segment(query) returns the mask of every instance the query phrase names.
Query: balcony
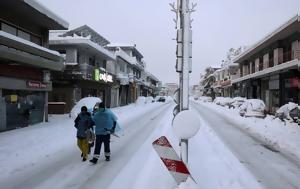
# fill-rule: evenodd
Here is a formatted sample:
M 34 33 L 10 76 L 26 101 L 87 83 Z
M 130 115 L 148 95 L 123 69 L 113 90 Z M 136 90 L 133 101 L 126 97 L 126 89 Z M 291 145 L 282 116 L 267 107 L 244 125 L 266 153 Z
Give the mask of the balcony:
M 23 63 L 29 65 L 48 69 L 52 70 L 61 71 L 64 67 L 62 58 L 58 52 L 50 50 L 44 47 L 38 45 L 32 42 L 28 41 L 16 36 L 10 34 L 0 30 L 0 44 L 1 58 L 8 59 L 17 62 Z

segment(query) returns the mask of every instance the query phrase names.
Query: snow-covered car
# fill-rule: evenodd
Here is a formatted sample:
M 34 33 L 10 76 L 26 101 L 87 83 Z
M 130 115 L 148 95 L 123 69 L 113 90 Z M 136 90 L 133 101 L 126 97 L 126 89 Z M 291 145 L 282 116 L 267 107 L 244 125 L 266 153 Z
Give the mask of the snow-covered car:
M 166 100 L 167 99 L 163 96 L 161 96 L 157 98 L 156 101 L 159 102 L 165 102 Z
M 240 106 L 240 110 L 239 112 L 241 116 L 250 117 L 264 118 L 266 116 L 265 109 L 266 107 L 263 101 L 258 99 L 248 99 Z
M 289 102 L 289 103 L 282 106 L 276 111 L 275 116 L 282 120 L 286 119 L 290 120 L 294 120 L 292 121 L 300 123 L 300 106 L 298 104 L 291 102 Z
M 96 103 L 100 103 L 103 101 L 100 98 L 96 97 L 87 97 L 83 98 L 77 102 L 75 106 L 72 108 L 71 112 L 71 116 L 74 117 L 75 117 L 80 113 L 81 109 L 82 106 L 86 106 L 88 109 L 88 110 L 92 112 L 94 107 Z
M 230 103 L 231 105 L 232 99 L 228 97 L 217 97 L 214 101 L 215 104 L 219 105 L 224 107 L 227 106 L 229 107 Z
M 229 108 L 234 108 L 234 109 L 238 108 L 243 104 L 244 104 L 247 99 L 242 97 L 235 97 L 235 99 L 234 97 L 229 105 Z

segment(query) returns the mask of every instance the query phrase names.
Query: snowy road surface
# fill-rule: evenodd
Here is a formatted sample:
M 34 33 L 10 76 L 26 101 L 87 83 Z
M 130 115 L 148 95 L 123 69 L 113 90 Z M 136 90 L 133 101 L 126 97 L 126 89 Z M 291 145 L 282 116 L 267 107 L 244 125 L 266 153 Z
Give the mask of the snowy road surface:
M 191 102 L 191 106 L 198 111 L 202 118 L 216 133 L 220 138 L 239 160 L 256 178 L 259 183 L 266 188 L 271 189 L 295 189 L 300 188 L 300 169 L 298 165 L 289 159 L 279 152 L 274 150 L 260 141 L 258 141 L 253 137 L 241 129 L 231 120 L 219 113 L 210 109 L 206 108 L 202 105 Z
M 74 136 L 66 133 L 66 137 L 72 137 L 73 142 L 67 145 L 62 149 L 54 153 L 40 159 L 31 164 L 20 167 L 9 173 L 13 176 L 9 176 L 4 178 L 0 176 L 1 189 L 35 189 L 41 189 L 53 188 L 57 189 L 76 188 L 107 188 L 122 169 L 139 149 L 147 138 L 157 127 L 160 120 L 164 116 L 168 109 L 172 109 L 172 104 L 166 104 L 157 107 L 151 111 L 149 111 L 138 119 L 133 119 L 125 123 L 124 128 L 124 135 L 120 138 L 112 138 L 111 148 L 112 158 L 111 162 L 105 162 L 102 155 L 97 165 L 91 165 L 86 162 L 81 162 L 80 154 L 78 150 L 74 145 L 76 142 Z M 69 119 L 63 123 L 70 124 L 72 128 L 73 120 Z M 134 176 L 128 174 L 128 179 L 134 179 Z M 34 160 L 34 150 L 31 155 Z M 21 133 L 19 137 L 23 137 Z M 34 127 L 27 129 L 34 129 Z M 22 156 L 22 154 L 17 155 Z

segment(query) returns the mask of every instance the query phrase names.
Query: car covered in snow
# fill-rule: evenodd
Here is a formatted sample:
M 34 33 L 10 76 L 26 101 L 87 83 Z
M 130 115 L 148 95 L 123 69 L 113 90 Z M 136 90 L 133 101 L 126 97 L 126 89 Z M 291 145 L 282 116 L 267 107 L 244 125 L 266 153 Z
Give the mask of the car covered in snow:
M 148 96 L 147 98 L 146 96 L 146 103 L 151 103 L 155 102 L 154 98 L 152 96 Z
M 215 104 L 219 105 L 224 107 L 227 106 L 229 107 L 230 103 L 231 105 L 232 99 L 228 97 L 216 97 L 216 99 L 214 101 Z
M 235 108 L 233 109 L 240 108 L 241 105 L 244 104 L 247 99 L 242 97 L 235 97 L 235 99 L 234 97 L 229 105 L 229 108 Z
M 300 123 L 300 106 L 298 104 L 291 102 L 289 102 L 289 103 L 282 106 L 276 111 L 275 116 L 283 121 L 285 119 L 289 120 L 293 120 L 295 122 Z
M 251 117 L 264 118 L 266 115 L 265 107 L 266 109 L 266 107 L 263 101 L 259 99 L 248 99 L 240 106 L 240 110 L 239 112 L 241 116 L 247 117 Z

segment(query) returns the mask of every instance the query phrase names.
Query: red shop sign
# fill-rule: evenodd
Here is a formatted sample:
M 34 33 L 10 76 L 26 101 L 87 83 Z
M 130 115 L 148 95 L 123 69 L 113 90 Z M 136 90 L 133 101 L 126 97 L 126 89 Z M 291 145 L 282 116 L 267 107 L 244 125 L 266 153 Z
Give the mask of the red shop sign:
M 47 84 L 41 83 L 43 82 L 31 81 L 27 81 L 27 87 L 30 88 L 44 89 L 47 88 Z

